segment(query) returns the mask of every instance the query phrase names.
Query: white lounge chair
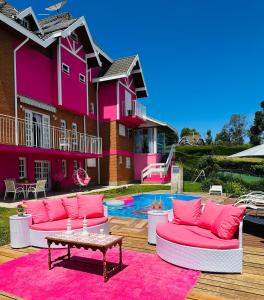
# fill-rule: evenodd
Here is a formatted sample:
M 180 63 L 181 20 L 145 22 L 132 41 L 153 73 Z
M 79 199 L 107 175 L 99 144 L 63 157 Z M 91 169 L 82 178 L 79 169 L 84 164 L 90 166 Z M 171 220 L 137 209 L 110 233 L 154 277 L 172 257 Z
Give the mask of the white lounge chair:
M 25 199 L 25 191 L 23 187 L 21 186 L 16 186 L 15 180 L 11 179 L 6 179 L 5 181 L 4 179 L 5 187 L 5 191 L 4 200 L 5 200 L 8 193 L 12 193 L 14 194 L 13 199 L 14 200 L 16 199 L 16 195 L 22 193 Z
M 43 180 L 37 180 L 36 185 L 35 187 L 29 187 L 28 191 L 28 195 L 31 191 L 35 196 L 35 198 L 37 198 L 37 194 L 39 193 L 43 193 L 45 198 L 46 196 L 46 186 L 45 188 L 47 180 L 45 179 L 41 179 Z
M 244 207 L 251 210 L 248 212 L 250 212 L 253 210 L 257 211 L 256 212 L 256 216 L 258 213 L 258 211 L 263 210 L 264 212 L 264 192 L 260 191 L 254 191 L 247 194 L 240 196 L 234 204 L 235 206 Z
M 213 186 L 210 186 L 209 192 L 210 196 L 212 194 L 220 194 L 222 197 L 223 190 L 222 185 L 212 185 Z

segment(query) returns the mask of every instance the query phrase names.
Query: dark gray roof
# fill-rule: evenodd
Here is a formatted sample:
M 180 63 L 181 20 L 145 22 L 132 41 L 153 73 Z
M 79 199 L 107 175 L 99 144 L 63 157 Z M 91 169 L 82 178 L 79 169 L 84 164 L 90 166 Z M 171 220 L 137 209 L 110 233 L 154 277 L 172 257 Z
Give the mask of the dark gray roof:
M 103 78 L 115 76 L 127 74 L 129 70 L 137 55 L 132 55 L 134 56 L 131 56 L 114 60 L 111 66 L 110 67 L 101 78 Z
M 8 3 L 5 2 L 7 1 L 0 0 L 0 13 L 1 13 L 10 18 L 14 17 L 18 12 L 18 10 L 16 10 L 13 6 Z

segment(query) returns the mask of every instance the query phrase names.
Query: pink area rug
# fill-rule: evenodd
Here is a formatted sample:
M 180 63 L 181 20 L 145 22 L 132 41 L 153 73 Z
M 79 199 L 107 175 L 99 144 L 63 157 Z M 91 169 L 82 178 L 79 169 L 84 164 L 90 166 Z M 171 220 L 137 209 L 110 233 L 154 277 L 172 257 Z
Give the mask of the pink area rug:
M 132 251 L 123 250 L 123 260 L 124 266 L 122 271 L 118 271 L 111 276 L 107 283 L 103 283 L 102 270 L 102 254 L 98 251 L 94 252 L 84 250 L 72 249 L 72 260 L 55 263 L 54 268 L 49 271 L 47 261 L 47 250 L 44 249 L 37 252 L 0 265 L 0 290 L 19 296 L 25 299 L 42 300 L 64 299 L 65 300 L 74 299 L 83 300 L 90 299 L 97 300 L 106 299 L 125 300 L 136 299 L 147 299 L 156 300 L 171 299 L 176 300 L 185 298 L 195 284 L 200 275 L 198 271 L 189 270 L 174 266 L 163 261 L 157 255 Z M 117 249 L 108 250 L 107 259 L 110 267 L 117 263 L 119 257 Z M 53 258 L 64 254 L 67 250 L 53 250 L 52 253 Z

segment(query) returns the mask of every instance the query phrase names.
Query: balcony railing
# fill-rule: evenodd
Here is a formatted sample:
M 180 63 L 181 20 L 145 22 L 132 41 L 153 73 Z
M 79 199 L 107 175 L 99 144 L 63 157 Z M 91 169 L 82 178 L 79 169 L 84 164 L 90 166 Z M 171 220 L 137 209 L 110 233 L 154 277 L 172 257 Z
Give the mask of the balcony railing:
M 142 104 L 136 101 L 132 101 L 131 104 L 131 108 L 128 108 L 125 104 L 124 107 L 124 116 L 127 117 L 139 117 L 141 119 L 145 120 L 146 118 L 146 107 Z
M 67 130 L 34 122 L 30 122 L 20 119 L 17 120 L 17 144 L 16 141 L 16 122 L 14 117 L 4 115 L 0 115 L 0 144 L 16 145 L 32 147 L 65 151 L 86 153 L 99 155 L 102 154 L 102 139 L 97 137 L 70 130 Z

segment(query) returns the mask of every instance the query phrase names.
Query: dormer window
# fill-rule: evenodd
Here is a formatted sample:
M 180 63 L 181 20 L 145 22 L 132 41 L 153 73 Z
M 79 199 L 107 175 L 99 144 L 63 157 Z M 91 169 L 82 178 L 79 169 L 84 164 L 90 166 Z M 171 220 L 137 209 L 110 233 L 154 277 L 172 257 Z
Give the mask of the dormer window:
M 28 20 L 24 18 L 24 19 L 21 20 L 22 26 L 28 29 L 29 31 L 30 27 L 30 23 L 29 20 Z
M 70 68 L 67 64 L 63 63 L 62 66 L 62 71 L 67 74 L 70 74 Z
M 72 34 L 71 32 L 71 38 L 76 42 L 78 42 L 78 35 L 77 34 L 73 32 Z

